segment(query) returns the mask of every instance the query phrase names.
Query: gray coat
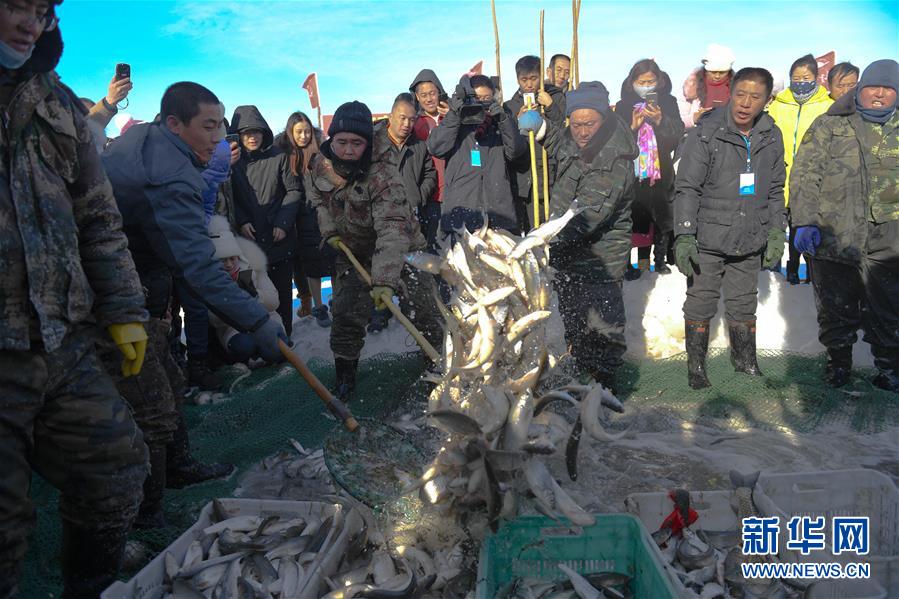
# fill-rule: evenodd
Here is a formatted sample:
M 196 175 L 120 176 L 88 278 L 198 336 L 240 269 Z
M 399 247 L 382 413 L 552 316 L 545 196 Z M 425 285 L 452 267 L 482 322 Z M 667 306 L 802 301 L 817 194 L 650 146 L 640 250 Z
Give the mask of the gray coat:
M 389 149 L 389 154 L 395 159 L 397 167 L 402 177 L 407 200 L 415 211 L 424 207 L 433 195 L 437 187 L 437 176 L 436 169 L 425 142 L 419 140 L 411 133 L 402 147 L 395 146 L 388 136 L 388 124 L 385 119 L 374 126 L 374 137 L 379 140 L 377 144 Z
M 215 251 L 205 223 L 202 195 L 206 185 L 200 173 L 203 166 L 197 163 L 193 153 L 185 143 L 160 124 L 142 124 L 133 126 L 103 153 L 103 163 L 112 185 L 116 201 L 122 216 L 130 250 L 142 280 L 149 274 L 168 268 L 174 276 L 181 278 L 193 294 L 199 298 L 222 320 L 237 329 L 245 332 L 254 331 L 268 320 L 268 313 L 253 297 L 238 287 L 225 272 L 220 261 L 214 258 Z
M 739 195 L 740 174 L 747 172 L 747 143 L 734 124 L 728 104 L 704 116 L 696 127 L 688 132 L 679 149 L 680 161 L 675 184 L 674 229 L 676 235 L 696 235 L 700 249 L 724 255 L 743 256 L 759 253 L 765 247 L 769 231 L 775 229 L 783 230 L 786 225 L 783 188 L 786 176 L 782 135 L 772 118 L 764 112 L 758 119 L 750 134 L 750 167 L 755 176 L 755 194 L 743 196 Z

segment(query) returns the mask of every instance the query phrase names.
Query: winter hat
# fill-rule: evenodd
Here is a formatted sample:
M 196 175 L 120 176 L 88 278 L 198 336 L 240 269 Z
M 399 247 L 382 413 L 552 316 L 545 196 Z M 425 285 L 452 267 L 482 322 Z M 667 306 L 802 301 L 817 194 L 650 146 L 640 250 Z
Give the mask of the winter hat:
M 706 71 L 730 71 L 735 61 L 735 56 L 730 48 L 717 44 L 709 44 L 705 53 L 705 55 L 701 61 Z
M 228 221 L 224 216 L 218 215 L 214 215 L 211 220 L 208 227 L 209 234 L 215 248 L 214 258 L 219 260 L 235 256 L 242 256 L 241 247 L 238 245 L 234 235 L 231 231 Z
M 346 132 L 353 133 L 366 139 L 370 145 L 373 137 L 373 125 L 371 112 L 366 105 L 358 101 L 353 101 L 342 104 L 336 111 L 328 129 L 328 136 L 332 139 L 337 133 Z
M 566 93 L 566 116 L 570 116 L 575 110 L 588 108 L 596 110 L 604 114 L 609 110 L 609 93 L 604 84 L 598 81 L 582 82 L 577 88 Z
M 878 86 L 888 87 L 893 89 L 899 91 L 899 63 L 891 59 L 882 59 L 871 63 L 864 71 L 856 88 L 860 90 L 865 87 Z

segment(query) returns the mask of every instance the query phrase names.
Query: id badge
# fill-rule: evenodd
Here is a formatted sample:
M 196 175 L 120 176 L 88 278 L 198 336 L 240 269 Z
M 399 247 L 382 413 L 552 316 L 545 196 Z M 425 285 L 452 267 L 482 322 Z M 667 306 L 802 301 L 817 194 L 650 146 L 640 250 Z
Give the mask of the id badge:
M 754 173 L 741 173 L 739 180 L 739 196 L 747 196 L 755 194 L 755 180 Z
M 471 152 L 471 167 L 481 167 L 481 155 L 479 149 L 472 149 Z

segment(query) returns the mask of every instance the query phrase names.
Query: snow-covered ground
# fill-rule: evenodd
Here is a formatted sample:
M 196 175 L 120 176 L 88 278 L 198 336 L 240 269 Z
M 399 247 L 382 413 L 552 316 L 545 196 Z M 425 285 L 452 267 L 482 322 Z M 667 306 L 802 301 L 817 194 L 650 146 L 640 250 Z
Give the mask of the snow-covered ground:
M 624 282 L 624 298 L 627 318 L 626 333 L 629 355 L 638 358 L 664 358 L 684 351 L 684 337 L 682 307 L 686 290 L 686 278 L 675 271 L 669 275 L 646 273 L 638 280 Z M 818 327 L 813 291 L 809 284 L 788 285 L 783 276 L 763 270 L 759 275 L 759 307 L 757 313 L 757 344 L 759 349 L 785 350 L 811 354 L 823 353 L 824 347 L 817 341 Z M 329 345 L 330 329 L 318 326 L 312 317 L 295 320 L 292 336 L 296 351 L 304 360 L 317 359 L 328 361 L 333 359 Z M 387 329 L 367 336 L 362 355 L 362 359 L 381 354 L 415 351 L 417 347 L 411 337 L 394 318 Z M 712 346 L 726 347 L 728 343 L 723 321 L 724 307 L 722 298 L 713 327 Z M 858 367 L 871 366 L 873 362 L 869 344 L 859 341 L 854 349 L 854 365 Z M 565 346 L 561 336 L 563 328 L 556 308 L 548 328 L 555 338 L 550 340 L 555 349 Z

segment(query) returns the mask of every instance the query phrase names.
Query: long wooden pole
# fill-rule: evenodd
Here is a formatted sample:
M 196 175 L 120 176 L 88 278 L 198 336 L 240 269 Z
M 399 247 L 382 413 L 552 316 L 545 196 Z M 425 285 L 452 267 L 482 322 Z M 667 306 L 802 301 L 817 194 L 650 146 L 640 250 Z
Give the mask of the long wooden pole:
M 386 301 L 386 306 L 413 337 L 425 353 L 437 364 L 440 360 L 440 356 L 434 348 L 423 336 L 414 325 L 402 312 L 399 307 L 391 301 Z M 364 281 L 370 286 L 372 286 L 372 280 L 370 275 L 364 267 L 357 259 L 350 249 L 343 242 L 339 242 L 338 246 L 342 250 Z
M 311 371 L 300 357 L 293 353 L 283 340 L 278 339 L 278 346 L 285 359 L 290 362 L 307 383 L 320 398 L 331 413 L 340 420 L 348 431 L 353 432 L 360 428 L 358 423 L 344 403 L 333 396 Z
M 575 32 L 574 36 L 575 40 L 574 52 L 575 54 L 574 70 L 575 76 L 575 87 L 579 86 L 580 81 L 579 64 L 579 37 L 578 33 L 579 27 L 579 21 L 581 5 L 581 0 L 576 0 Z
M 575 70 L 577 31 L 577 0 L 572 0 L 572 44 L 570 56 L 570 65 L 568 89 L 570 91 L 576 87 L 574 83 L 575 79 Z
M 491 8 L 495 41 L 495 53 L 496 71 L 499 88 L 499 95 L 500 99 L 499 102 L 502 103 L 502 83 L 500 63 L 500 44 L 497 19 L 496 15 L 495 0 L 491 0 Z
M 548 156 L 545 147 L 542 147 L 542 163 L 543 187 L 544 222 L 549 221 L 549 191 L 548 168 Z M 544 40 L 544 23 L 545 11 L 541 9 L 540 14 L 540 90 L 545 92 L 545 80 L 544 69 L 545 63 Z M 541 112 L 545 114 L 545 111 L 541 105 Z

